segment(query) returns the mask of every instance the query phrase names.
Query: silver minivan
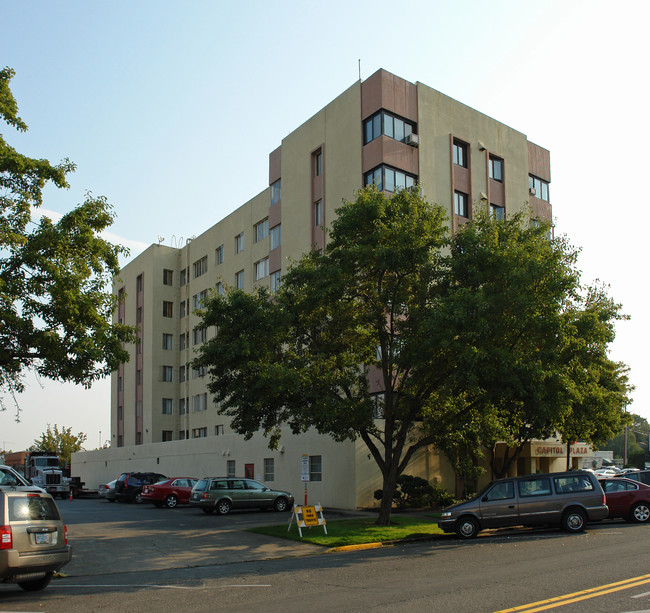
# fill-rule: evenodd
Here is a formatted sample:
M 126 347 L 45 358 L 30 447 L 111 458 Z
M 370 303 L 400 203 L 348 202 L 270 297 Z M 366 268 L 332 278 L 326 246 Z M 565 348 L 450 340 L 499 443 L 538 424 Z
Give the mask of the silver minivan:
M 536 474 L 502 479 L 492 482 L 471 499 L 451 506 L 444 510 L 438 525 L 446 533 L 454 532 L 462 539 L 474 538 L 482 529 L 524 525 L 528 526 L 551 525 L 560 526 L 568 532 L 574 533 L 584 530 L 587 521 L 600 521 L 609 515 L 605 495 L 595 475 L 586 471 L 571 471 L 562 473 Z
M 32 591 L 44 589 L 56 572 L 71 560 L 71 548 L 67 542 L 66 529 L 53 498 L 48 493 L 20 491 L 0 491 L 0 582 L 9 583 L 16 583 L 24 590 Z

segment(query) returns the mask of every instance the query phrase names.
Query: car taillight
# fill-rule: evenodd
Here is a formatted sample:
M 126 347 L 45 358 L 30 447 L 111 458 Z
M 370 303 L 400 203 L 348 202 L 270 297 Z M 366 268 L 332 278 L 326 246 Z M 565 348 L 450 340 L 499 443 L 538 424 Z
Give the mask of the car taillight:
M 12 542 L 12 533 L 11 526 L 0 526 L 0 550 L 11 549 L 13 545 Z
M 209 499 L 209 494 L 208 492 L 204 492 L 201 497 L 201 498 L 205 500 Z
M 68 543 L 67 531 L 67 527 L 68 526 L 64 525 L 64 544 L 67 545 Z

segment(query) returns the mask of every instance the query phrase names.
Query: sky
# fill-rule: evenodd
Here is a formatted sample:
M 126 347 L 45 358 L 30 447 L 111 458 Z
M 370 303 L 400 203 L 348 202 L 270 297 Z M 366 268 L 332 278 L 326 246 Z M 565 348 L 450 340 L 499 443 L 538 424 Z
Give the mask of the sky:
M 21 153 L 55 162 L 67 157 L 78 165 L 69 190 L 46 189 L 43 208 L 53 219 L 82 202 L 87 191 L 107 197 L 117 215 L 109 238 L 131 248 L 131 258 L 161 237 L 168 246 L 201 233 L 268 186 L 268 155 L 292 131 L 356 81 L 383 68 L 413 82 L 421 82 L 526 134 L 529 140 L 551 151 L 551 200 L 556 229 L 582 250 L 579 263 L 585 285 L 600 279 L 631 320 L 619 323 L 610 357 L 628 364 L 635 389 L 630 410 L 650 418 L 647 301 L 643 275 L 649 212 L 645 181 L 650 135 L 646 80 L 650 56 L 646 41 L 650 10 L 648 1 L 552 0 L 362 1 L 249 1 L 240 3 L 154 0 L 97 2 L 32 0 L 27 2 L 0 1 L 0 63 L 17 71 L 11 86 L 29 131 L 21 135 L 3 123 L 0 132 Z M 87 434 L 86 450 L 101 446 L 110 436 L 110 383 L 105 379 L 89 389 L 39 380 L 29 375 L 27 391 L 18 397 L 20 422 L 11 399 L 5 398 L 7 410 L 0 413 L 0 448 L 18 450 L 28 447 L 51 424 Z

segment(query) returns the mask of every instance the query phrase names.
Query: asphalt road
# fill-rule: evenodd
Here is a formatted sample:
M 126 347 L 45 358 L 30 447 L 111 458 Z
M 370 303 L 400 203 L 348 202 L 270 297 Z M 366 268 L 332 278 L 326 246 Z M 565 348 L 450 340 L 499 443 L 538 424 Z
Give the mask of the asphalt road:
M 421 543 L 366 550 L 323 554 L 322 549 L 298 543 L 251 541 L 241 529 L 252 524 L 284 522 L 288 516 L 269 513 L 235 513 L 226 517 L 209 516 L 189 508 L 170 510 L 128 505 L 110 505 L 102 501 L 65 501 L 60 504 L 75 551 L 75 559 L 65 570 L 69 577 L 56 580 L 42 593 L 33 595 L 12 586 L 0 586 L 0 611 L 45 611 L 73 613 L 84 611 L 292 611 L 417 611 L 486 613 L 513 609 L 529 612 L 550 610 L 573 613 L 650 611 L 650 527 L 613 522 L 591 527 L 585 534 L 569 535 L 553 530 L 515 530 L 487 532 L 474 541 L 462 542 L 450 537 Z M 177 546 L 165 546 L 177 539 L 190 550 L 184 557 Z M 117 561 L 108 559 L 114 550 L 122 551 Z M 564 600 L 527 605 L 567 595 Z

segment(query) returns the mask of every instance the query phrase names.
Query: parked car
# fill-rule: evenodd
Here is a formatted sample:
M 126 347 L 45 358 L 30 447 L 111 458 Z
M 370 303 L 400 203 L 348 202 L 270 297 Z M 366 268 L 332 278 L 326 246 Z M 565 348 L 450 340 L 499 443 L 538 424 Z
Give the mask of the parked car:
M 116 499 L 120 502 L 131 502 L 142 503 L 141 493 L 144 485 L 149 485 L 161 480 L 166 479 L 165 475 L 151 472 L 132 472 L 121 474 L 116 481 L 115 487 Z
M 117 479 L 111 481 L 106 484 L 100 485 L 98 489 L 98 494 L 100 498 L 104 498 L 109 502 L 116 502 L 116 494 L 115 487 Z
M 272 508 L 280 512 L 290 510 L 294 502 L 293 494 L 278 490 L 273 490 L 257 481 L 250 479 L 223 477 L 200 479 L 193 488 L 189 501 L 190 505 L 201 509 L 207 513 L 217 512 L 222 515 L 229 513 L 231 509 L 239 509 L 254 508 L 265 509 Z
M 67 542 L 67 532 L 53 498 L 48 493 L 19 491 L 0 491 L 0 582 L 9 583 L 16 583 L 23 589 L 29 591 L 42 590 L 48 585 L 54 573 L 71 560 L 71 548 Z
M 650 486 L 629 478 L 611 478 L 599 479 L 601 486 L 605 492 L 609 511 L 608 518 L 620 518 L 639 523 L 647 523 L 650 519 Z
M 625 478 L 626 478 L 646 484 L 646 485 L 650 485 L 650 470 L 639 470 L 624 474 Z
M 586 471 L 573 471 L 562 473 L 539 474 L 500 479 L 489 484 L 472 499 L 445 508 L 437 525 L 447 533 L 455 532 L 462 539 L 474 538 L 483 529 L 522 525 L 527 526 L 556 525 L 571 533 L 582 531 L 588 521 L 600 521 L 608 515 L 605 495 L 595 475 Z
M 19 491 L 42 492 L 46 492 L 43 489 L 32 484 L 16 471 L 12 468 L 4 465 L 0 465 L 0 491 Z
M 151 485 L 147 485 L 143 486 L 141 497 L 143 502 L 151 502 L 160 508 L 163 504 L 169 508 L 174 508 L 179 504 L 188 504 L 190 495 L 193 487 L 197 482 L 198 478 L 172 478 L 165 479 Z

